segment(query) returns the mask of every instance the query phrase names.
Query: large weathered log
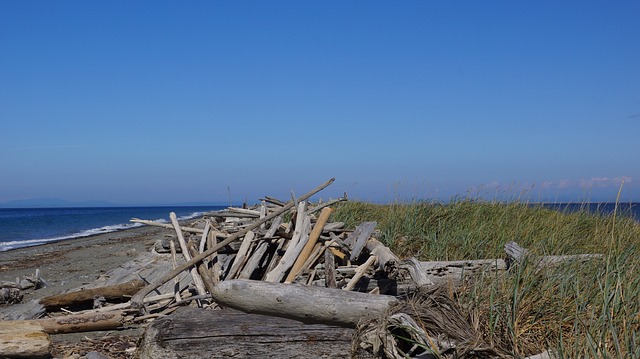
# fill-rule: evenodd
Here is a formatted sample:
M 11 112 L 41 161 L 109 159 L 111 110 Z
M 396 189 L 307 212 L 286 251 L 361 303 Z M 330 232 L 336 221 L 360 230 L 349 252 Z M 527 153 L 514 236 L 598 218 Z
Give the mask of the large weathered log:
M 229 307 L 249 313 L 262 314 L 293 319 L 308 323 L 326 324 L 354 328 L 361 320 L 381 316 L 396 299 L 390 296 L 380 295 L 371 295 L 362 293 L 319 287 L 312 287 L 295 284 L 285 284 L 246 280 L 227 280 L 219 283 L 212 294 L 213 299 L 223 306 Z
M 143 309 L 143 298 L 154 290 L 175 277 L 185 270 L 196 264 L 225 246 L 230 243 L 242 237 L 249 231 L 259 227 L 262 224 L 288 211 L 294 206 L 294 202 L 290 201 L 283 207 L 271 213 L 265 217 L 254 222 L 243 230 L 236 233 L 228 237 L 217 245 L 210 248 L 206 251 L 195 257 L 190 261 L 184 263 L 172 271 L 168 273 L 156 281 L 148 285 L 133 296 L 131 300 L 133 308 Z M 328 186 L 335 181 L 334 177 L 304 195 L 298 200 L 306 200 Z
M 142 342 L 139 346 L 141 359 L 170 359 L 174 358 L 193 359 L 216 357 L 251 358 L 341 358 L 349 357 L 353 329 L 318 325 L 305 325 L 297 321 L 254 314 L 248 314 L 231 310 L 200 310 L 192 308 L 181 308 L 171 316 L 158 319 L 151 323 L 143 335 Z
M 39 324 L 32 321 L 0 321 L 0 358 L 49 358 L 50 348 L 51 342 L 48 334 L 46 334 L 43 327 Z
M 126 283 L 116 285 L 97 288 L 80 290 L 78 291 L 45 297 L 40 299 L 40 303 L 47 309 L 54 309 L 64 307 L 68 307 L 80 305 L 85 305 L 89 303 L 93 303 L 94 297 L 104 297 L 107 301 L 114 300 L 126 300 L 144 287 L 144 283 L 140 280 L 133 280 Z

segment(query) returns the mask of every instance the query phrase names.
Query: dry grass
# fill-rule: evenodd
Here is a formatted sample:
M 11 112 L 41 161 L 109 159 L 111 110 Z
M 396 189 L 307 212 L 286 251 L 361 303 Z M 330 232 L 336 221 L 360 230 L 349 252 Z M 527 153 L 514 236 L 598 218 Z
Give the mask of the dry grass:
M 457 201 L 449 204 L 424 203 L 381 205 L 352 202 L 344 203 L 335 210 L 334 219 L 344 221 L 352 227 L 365 220 L 377 220 L 384 241 L 400 256 L 415 256 L 422 260 L 442 260 L 499 258 L 504 257 L 503 245 L 513 239 L 537 255 L 554 254 L 602 253 L 606 259 L 585 264 L 566 265 L 553 270 L 537 271 L 524 263 L 503 276 L 481 278 L 461 289 L 452 297 L 463 308 L 468 320 L 487 342 L 515 357 L 525 357 L 549 349 L 566 358 L 640 358 L 640 270 L 638 262 L 640 251 L 640 224 L 623 216 L 602 216 L 586 212 L 564 213 L 522 203 L 504 203 L 473 201 Z

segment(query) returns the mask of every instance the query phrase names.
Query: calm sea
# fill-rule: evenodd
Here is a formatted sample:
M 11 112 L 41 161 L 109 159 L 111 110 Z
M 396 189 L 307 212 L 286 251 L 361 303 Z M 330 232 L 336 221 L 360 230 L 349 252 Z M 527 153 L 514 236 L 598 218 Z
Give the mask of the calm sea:
M 129 222 L 131 218 L 137 218 L 165 222 L 169 222 L 169 212 L 175 212 L 179 219 L 187 219 L 200 216 L 204 213 L 221 209 L 226 207 L 211 206 L 205 207 L 114 207 L 92 208 L 42 208 L 20 209 L 0 209 L 0 252 L 17 248 L 42 244 L 50 242 L 81 237 L 133 228 L 142 225 Z
M 640 221 L 640 203 L 634 202 L 631 203 L 628 202 L 624 203 L 618 203 L 617 205 L 614 203 L 545 203 L 541 205 L 545 207 L 554 210 L 569 212 L 586 211 L 607 216 L 613 214 L 614 210 L 616 211 L 616 215 L 619 216 L 629 217 L 635 219 L 636 221 Z M 537 204 L 531 204 L 535 206 Z

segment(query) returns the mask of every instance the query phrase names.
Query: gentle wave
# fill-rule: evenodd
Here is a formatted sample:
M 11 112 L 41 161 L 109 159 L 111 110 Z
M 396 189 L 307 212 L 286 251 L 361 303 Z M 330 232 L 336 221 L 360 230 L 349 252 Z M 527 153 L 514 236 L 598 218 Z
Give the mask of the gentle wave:
M 108 225 L 91 229 L 85 230 L 75 233 L 69 235 L 21 240 L 0 242 L 0 252 L 2 252 L 14 249 L 35 246 L 65 240 L 81 238 L 95 235 L 115 232 L 142 226 L 145 224 L 137 223 L 120 223 L 122 224 Z M 180 221 L 188 220 L 200 217 L 208 213 L 199 211 L 178 217 L 179 222 Z M 154 222 L 163 223 L 169 223 L 168 219 L 158 218 L 154 220 Z
M 111 225 L 93 229 L 91 229 L 65 236 L 54 237 L 50 238 L 34 239 L 18 241 L 0 242 L 0 252 L 18 248 L 21 248 L 39 245 L 64 240 L 88 237 L 89 236 L 119 231 L 133 228 L 143 226 L 143 224 L 137 223 L 131 224 Z

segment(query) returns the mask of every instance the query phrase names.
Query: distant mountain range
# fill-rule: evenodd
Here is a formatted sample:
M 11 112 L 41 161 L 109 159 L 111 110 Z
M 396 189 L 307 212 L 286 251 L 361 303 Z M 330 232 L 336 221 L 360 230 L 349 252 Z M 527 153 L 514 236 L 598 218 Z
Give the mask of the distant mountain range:
M 35 199 L 13 200 L 4 202 L 0 202 L 0 208 L 58 208 L 81 207 L 134 207 L 138 206 L 142 207 L 181 206 L 227 206 L 229 203 L 215 202 L 190 202 L 178 203 L 156 204 L 150 204 L 128 205 L 116 204 L 105 201 L 94 200 L 92 201 L 72 201 L 56 198 L 33 198 Z

